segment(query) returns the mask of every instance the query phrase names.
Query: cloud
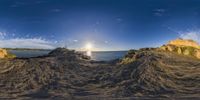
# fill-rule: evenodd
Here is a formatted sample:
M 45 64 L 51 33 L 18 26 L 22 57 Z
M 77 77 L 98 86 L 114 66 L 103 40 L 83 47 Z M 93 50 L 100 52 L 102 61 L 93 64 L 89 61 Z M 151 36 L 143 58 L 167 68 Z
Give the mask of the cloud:
M 28 4 L 26 2 L 22 2 L 16 1 L 18 2 L 15 2 L 11 5 L 9 6 L 15 8 L 17 7 L 20 7 Z
M 40 38 L 26 38 L 28 39 L 22 38 L 16 38 L 14 39 L 6 39 L 6 40 L 4 39 L 0 40 L 0 47 L 3 48 L 34 48 L 49 49 L 53 49 L 55 48 L 54 43 L 50 42 Z
M 73 40 L 73 42 L 78 42 L 78 40 Z
M 37 0 L 39 1 L 35 1 L 35 4 L 47 3 L 47 1 L 43 0 Z
M 6 36 L 6 33 L 4 32 L 0 32 L 0 36 Z
M 154 11 L 153 9 L 153 14 L 156 16 L 163 16 L 163 14 L 167 11 L 164 9 L 155 9 Z
M 106 44 L 110 43 L 108 41 L 104 41 L 105 45 Z
M 51 12 L 61 12 L 61 9 L 55 8 L 57 9 L 52 9 Z
M 181 33 L 179 37 L 185 39 L 191 39 L 197 41 L 199 44 L 200 42 L 200 32 L 188 32 L 186 33 Z
M 4 32 L 0 32 L 0 39 L 4 39 L 5 38 L 7 34 Z
M 11 0 L 11 5 L 8 7 L 14 8 L 26 6 L 32 5 L 36 5 L 46 3 L 49 1 L 45 0 L 35 0 L 31 1 L 29 0 L 17 1 Z
M 156 9 L 153 11 L 161 12 L 165 12 L 165 9 Z

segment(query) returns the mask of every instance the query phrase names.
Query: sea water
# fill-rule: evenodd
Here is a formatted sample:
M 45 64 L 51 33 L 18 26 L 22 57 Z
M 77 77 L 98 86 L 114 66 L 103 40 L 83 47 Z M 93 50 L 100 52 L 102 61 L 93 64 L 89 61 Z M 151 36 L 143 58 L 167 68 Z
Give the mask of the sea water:
M 91 54 L 90 55 L 92 60 L 103 61 L 107 61 L 116 59 L 121 58 L 128 52 L 126 51 L 94 51 L 96 52 L 91 52 Z M 52 51 L 50 50 L 9 50 L 9 52 L 14 54 L 18 57 L 23 57 L 21 58 L 26 57 L 34 57 L 46 55 L 50 52 Z

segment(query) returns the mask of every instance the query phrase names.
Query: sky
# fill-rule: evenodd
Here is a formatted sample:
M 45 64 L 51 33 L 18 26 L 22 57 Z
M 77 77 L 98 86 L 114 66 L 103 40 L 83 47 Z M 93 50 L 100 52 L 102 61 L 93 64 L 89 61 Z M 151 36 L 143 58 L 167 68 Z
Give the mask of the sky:
M 200 43 L 200 0 L 0 0 L 0 47 L 15 48 L 33 48 L 52 49 L 58 47 L 66 47 L 72 49 L 83 50 L 86 44 L 91 43 L 93 50 L 104 51 L 136 49 L 147 47 L 157 47 L 166 43 L 170 40 L 178 38 L 193 39 Z

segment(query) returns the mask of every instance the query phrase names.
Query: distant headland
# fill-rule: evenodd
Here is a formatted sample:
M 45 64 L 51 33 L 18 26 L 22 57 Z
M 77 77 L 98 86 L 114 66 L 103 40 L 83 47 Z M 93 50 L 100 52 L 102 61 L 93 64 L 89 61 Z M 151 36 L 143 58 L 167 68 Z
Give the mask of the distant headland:
M 33 48 L 4 48 L 2 49 L 11 50 L 30 50 L 41 51 L 52 50 L 54 49 L 45 49 Z

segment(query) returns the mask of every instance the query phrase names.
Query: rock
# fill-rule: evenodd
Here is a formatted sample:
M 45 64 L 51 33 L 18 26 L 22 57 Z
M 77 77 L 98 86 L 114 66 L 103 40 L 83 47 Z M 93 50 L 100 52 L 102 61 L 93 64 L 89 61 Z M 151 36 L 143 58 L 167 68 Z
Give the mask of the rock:
M 175 49 L 176 48 L 172 45 L 164 45 L 160 47 L 161 50 L 170 51 L 174 51 Z
M 6 50 L 4 49 L 0 49 L 0 58 L 5 58 L 8 54 Z
M 200 50 L 195 50 L 195 56 L 200 59 Z
M 178 38 L 179 39 L 174 39 L 176 40 L 169 41 L 168 45 L 182 46 L 190 46 L 196 48 L 200 48 L 199 44 L 196 42 L 192 40 L 190 40 Z
M 168 44 L 164 45 L 159 48 L 161 50 L 173 52 L 177 53 L 181 55 L 192 56 L 200 59 L 200 45 L 196 42 L 192 40 L 182 39 L 178 38 L 180 39 L 176 39 L 168 42 Z
M 190 51 L 186 49 L 186 50 L 183 51 L 183 54 L 186 55 L 190 55 L 192 53 Z
M 167 50 L 171 51 L 175 50 L 174 46 L 167 46 Z
M 65 56 L 70 54 L 74 54 L 76 52 L 74 50 L 70 50 L 65 48 L 56 48 L 56 49 L 50 52 L 49 55 L 52 56 Z
M 56 49 L 52 51 L 47 55 L 49 56 L 64 57 L 69 59 L 70 60 L 78 60 L 83 59 L 88 60 L 92 59 L 88 56 L 83 54 L 85 53 L 74 51 L 76 50 L 71 50 L 64 48 L 56 48 Z
M 182 52 L 181 48 L 178 48 L 177 52 L 179 53 L 177 54 L 182 54 Z

